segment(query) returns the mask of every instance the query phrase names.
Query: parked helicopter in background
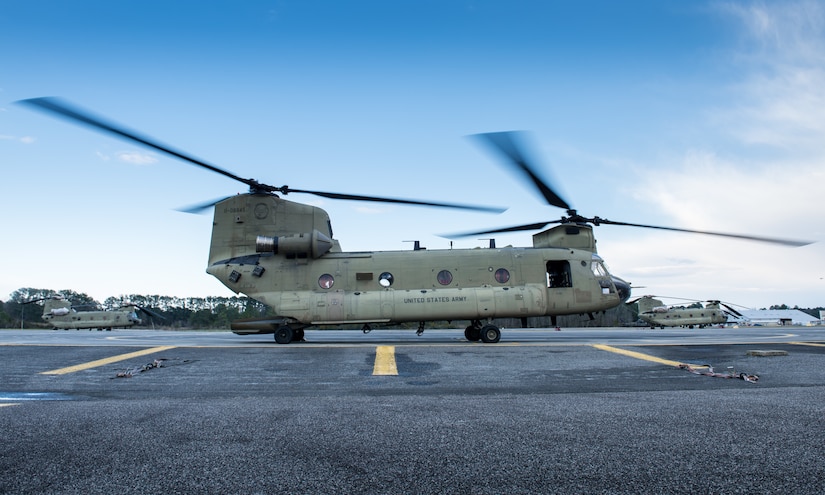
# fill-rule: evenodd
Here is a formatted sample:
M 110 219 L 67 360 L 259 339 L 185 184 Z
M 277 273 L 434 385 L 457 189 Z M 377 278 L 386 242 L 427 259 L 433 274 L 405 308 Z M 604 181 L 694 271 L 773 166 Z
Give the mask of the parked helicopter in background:
M 639 312 L 638 317 L 652 328 L 658 327 L 662 328 L 677 326 L 692 328 L 697 327 L 702 328 L 713 325 L 727 324 L 729 315 L 735 319 L 744 318 L 741 313 L 729 305 L 718 300 L 712 300 L 702 301 L 683 299 L 684 301 L 691 301 L 690 305 L 666 305 L 656 296 L 647 295 L 626 303 L 630 304 L 637 303 Z M 667 299 L 682 299 L 670 297 L 658 296 Z
M 271 307 L 278 316 L 233 322 L 230 329 L 237 334 L 274 334 L 276 342 L 283 344 L 303 339 L 305 327 L 358 323 L 366 334 L 373 326 L 417 321 L 419 335 L 428 321 L 468 320 L 464 335 L 469 341 L 498 342 L 502 334 L 494 318 L 519 318 L 524 324 L 529 317 L 550 316 L 555 326 L 556 315 L 591 314 L 617 306 L 630 298 L 630 283 L 610 274 L 598 253 L 592 226 L 606 224 L 642 227 L 801 245 L 792 241 L 609 221 L 600 217 L 584 218 L 539 178 L 538 170 L 524 152 L 515 132 L 482 134 L 478 137 L 503 156 L 510 168 L 528 179 L 550 205 L 565 209 L 568 214 L 559 220 L 458 235 L 453 237 L 544 229 L 547 225 L 559 224 L 533 235 L 533 247 L 469 249 L 345 252 L 334 238 L 328 213 L 319 207 L 294 202 L 281 198 L 291 193 L 305 193 L 325 198 L 490 211 L 495 208 L 295 189 L 285 185 L 278 187 L 241 177 L 53 98 L 32 98 L 21 103 L 162 152 L 247 185 L 250 191 L 188 209 L 193 212 L 215 207 L 207 271 L 233 292 L 244 294 Z
M 43 313 L 41 318 L 50 324 L 56 329 L 86 329 L 111 330 L 115 328 L 125 328 L 142 324 L 142 319 L 138 317 L 137 311 L 142 311 L 154 317 L 161 318 L 161 316 L 142 307 L 132 304 L 124 304 L 121 309 L 111 310 L 79 310 L 80 307 L 73 307 L 72 303 L 60 295 L 52 297 L 37 299 L 23 303 L 28 304 L 43 301 Z

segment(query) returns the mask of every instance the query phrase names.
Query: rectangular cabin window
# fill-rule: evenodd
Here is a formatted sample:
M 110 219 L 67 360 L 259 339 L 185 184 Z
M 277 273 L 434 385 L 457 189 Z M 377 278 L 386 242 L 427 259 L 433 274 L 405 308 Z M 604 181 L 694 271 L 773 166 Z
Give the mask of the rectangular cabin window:
M 552 260 L 546 262 L 546 271 L 547 287 L 551 288 L 572 287 L 572 280 L 570 266 L 569 262 L 566 260 Z

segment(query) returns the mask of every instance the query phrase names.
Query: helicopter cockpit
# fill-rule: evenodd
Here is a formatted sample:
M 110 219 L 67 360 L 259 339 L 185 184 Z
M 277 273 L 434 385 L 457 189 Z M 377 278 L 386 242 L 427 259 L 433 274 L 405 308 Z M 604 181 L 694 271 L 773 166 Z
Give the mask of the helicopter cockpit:
M 629 299 L 631 292 L 630 284 L 622 279 L 610 274 L 602 258 L 598 254 L 592 253 L 591 270 L 598 281 L 603 294 L 607 294 L 616 293 L 623 302 Z

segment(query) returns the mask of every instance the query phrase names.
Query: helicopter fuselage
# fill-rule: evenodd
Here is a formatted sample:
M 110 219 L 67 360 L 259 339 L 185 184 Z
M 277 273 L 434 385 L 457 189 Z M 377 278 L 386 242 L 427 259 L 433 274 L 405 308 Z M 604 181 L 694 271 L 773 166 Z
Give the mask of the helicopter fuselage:
M 276 313 L 311 325 L 471 319 L 576 314 L 606 310 L 623 302 L 610 276 L 597 277 L 592 271 L 593 254 L 586 251 L 557 248 L 498 248 L 485 249 L 396 251 L 329 253 L 316 260 L 296 259 L 261 254 L 247 258 L 243 263 L 221 263 L 210 266 L 207 271 L 235 292 L 241 292 L 273 308 Z M 548 275 L 548 265 L 558 268 L 565 280 L 558 283 Z
M 700 308 L 692 308 L 670 307 L 663 305 L 661 301 L 645 296 L 639 300 L 639 318 L 653 328 L 658 327 L 662 328 L 678 326 L 691 328 L 698 327 L 702 328 L 710 325 L 723 324 L 728 321 L 728 317 L 718 304 L 712 303 Z
M 71 308 L 71 304 L 67 301 L 61 300 L 47 300 L 42 315 L 42 319 L 50 324 L 56 329 L 106 329 L 130 327 L 141 322 L 134 309 L 118 310 L 77 311 Z
M 561 236 L 578 236 L 572 244 L 584 247 L 550 247 L 550 241 L 541 240 L 548 247 L 349 252 L 343 252 L 333 239 L 328 216 L 322 209 L 285 200 L 273 195 L 240 194 L 216 204 L 209 266 L 207 271 L 236 293 L 242 293 L 271 307 L 278 316 L 296 326 L 414 322 L 441 320 L 475 320 L 593 313 L 617 306 L 629 297 L 629 285 L 610 275 L 595 250 L 590 226 L 559 226 Z M 235 328 L 236 333 L 274 333 L 278 324 Z M 534 236 L 544 240 L 547 233 Z

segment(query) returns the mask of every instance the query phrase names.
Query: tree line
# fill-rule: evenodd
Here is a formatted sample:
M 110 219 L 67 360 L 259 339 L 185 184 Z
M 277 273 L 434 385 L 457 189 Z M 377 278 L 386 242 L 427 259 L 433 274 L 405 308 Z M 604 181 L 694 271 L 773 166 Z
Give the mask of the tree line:
M 89 295 L 71 290 L 56 291 L 49 289 L 21 288 L 13 292 L 7 302 L 0 301 L 0 328 L 52 328 L 41 319 L 42 306 L 29 302 L 61 295 L 71 302 L 73 307 L 82 310 L 100 309 L 113 310 L 131 303 L 152 312 L 139 315 L 143 321 L 141 327 L 172 329 L 229 329 L 231 322 L 239 319 L 275 316 L 271 308 L 255 300 L 245 296 L 222 297 L 218 296 L 198 297 L 179 297 L 155 295 L 124 295 L 117 297 L 109 297 L 102 302 L 97 301 Z M 635 324 L 639 318 L 636 306 L 623 304 L 609 310 L 589 315 L 577 315 L 559 316 L 555 322 L 562 327 L 598 327 L 627 326 Z M 549 328 L 553 326 L 551 317 L 531 317 L 525 322 L 519 319 L 505 318 L 495 320 L 499 326 L 514 328 L 524 326 L 536 328 Z M 770 310 L 797 309 L 818 319 L 820 310 L 825 308 L 800 308 L 782 304 L 770 306 Z M 431 328 L 460 328 L 463 322 L 432 322 L 427 325 Z M 702 307 L 699 303 L 685 307 Z M 413 328 L 416 324 L 402 325 Z
M 0 328 L 52 328 L 42 320 L 42 305 L 29 302 L 58 296 L 62 296 L 72 303 L 73 308 L 80 310 L 114 310 L 129 304 L 133 304 L 148 311 L 139 315 L 143 321 L 140 327 L 174 329 L 229 329 L 230 322 L 240 319 L 270 316 L 268 307 L 254 299 L 239 296 L 227 297 L 212 296 L 183 298 L 170 296 L 133 294 L 116 297 L 109 297 L 101 303 L 87 294 L 68 290 L 55 291 L 50 289 L 21 288 L 13 292 L 6 302 L 0 301 Z

